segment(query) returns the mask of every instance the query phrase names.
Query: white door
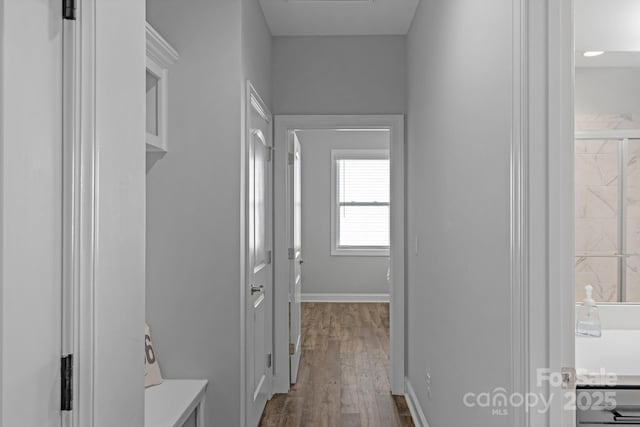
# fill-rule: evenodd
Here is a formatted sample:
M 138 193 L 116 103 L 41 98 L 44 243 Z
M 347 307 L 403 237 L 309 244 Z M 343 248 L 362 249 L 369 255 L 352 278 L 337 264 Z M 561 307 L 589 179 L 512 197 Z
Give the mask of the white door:
M 0 27 L 3 33 L 0 50 L 2 57 L 0 75 L 0 242 L 0 425 L 4 427 L 21 426 L 56 427 L 61 426 L 60 387 L 62 272 L 62 31 L 61 1 L 21 0 L 0 2 Z
M 295 133 L 292 133 L 290 144 L 289 168 L 290 214 L 291 221 L 290 244 L 291 251 L 290 256 L 290 342 L 290 379 L 292 385 L 296 383 L 301 354 L 301 303 L 302 269 L 303 262 L 301 247 L 301 150 L 300 143 Z
M 249 91 L 249 104 L 247 121 L 248 131 L 248 172 L 247 215 L 248 219 L 247 236 L 248 262 L 246 300 L 247 358 L 246 376 L 247 382 L 247 426 L 257 426 L 267 400 L 271 398 L 272 382 L 272 324 L 273 284 L 271 259 L 272 233 L 271 197 L 272 193 L 271 142 L 271 115 L 251 85 Z

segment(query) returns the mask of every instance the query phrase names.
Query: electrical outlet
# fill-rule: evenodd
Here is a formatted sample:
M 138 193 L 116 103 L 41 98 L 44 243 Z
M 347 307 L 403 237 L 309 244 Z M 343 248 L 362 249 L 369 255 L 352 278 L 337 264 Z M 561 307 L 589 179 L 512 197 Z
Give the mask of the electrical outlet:
M 414 240 L 414 251 L 416 256 L 419 255 L 419 236 L 417 235 L 415 235 Z
M 427 395 L 427 400 L 431 400 L 432 395 L 431 384 L 431 375 L 429 371 L 427 371 L 426 373 L 426 377 Z

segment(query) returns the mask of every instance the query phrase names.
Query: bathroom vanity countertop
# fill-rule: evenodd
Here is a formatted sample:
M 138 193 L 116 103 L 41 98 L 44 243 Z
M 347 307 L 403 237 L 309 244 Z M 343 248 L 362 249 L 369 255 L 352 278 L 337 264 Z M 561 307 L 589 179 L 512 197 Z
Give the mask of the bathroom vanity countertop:
M 605 378 L 599 374 L 582 374 L 582 377 L 579 377 L 576 386 L 578 388 L 603 388 L 612 387 L 627 388 L 640 389 L 640 375 L 617 375 L 614 382 Z
M 145 427 L 174 427 L 183 426 L 194 411 L 200 411 L 203 403 L 206 390 L 208 384 L 208 380 L 165 380 L 160 384 L 145 389 Z M 198 426 L 200 426 L 203 415 L 199 415 Z
M 611 385 L 611 378 L 606 376 L 614 373 L 616 377 L 615 386 L 640 386 L 640 330 L 626 330 L 610 329 L 602 331 L 602 337 L 596 338 L 576 337 L 576 368 L 578 376 L 578 386 L 585 385 Z

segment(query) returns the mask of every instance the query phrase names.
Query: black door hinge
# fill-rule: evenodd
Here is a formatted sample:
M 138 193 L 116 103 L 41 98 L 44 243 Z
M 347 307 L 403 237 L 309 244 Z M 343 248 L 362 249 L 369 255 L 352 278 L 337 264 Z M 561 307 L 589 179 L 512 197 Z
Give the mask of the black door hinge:
M 63 19 L 68 20 L 76 20 L 76 1 L 78 0 L 62 0 L 63 8 Z
M 73 407 L 73 355 L 69 354 L 61 358 L 61 411 L 71 411 Z

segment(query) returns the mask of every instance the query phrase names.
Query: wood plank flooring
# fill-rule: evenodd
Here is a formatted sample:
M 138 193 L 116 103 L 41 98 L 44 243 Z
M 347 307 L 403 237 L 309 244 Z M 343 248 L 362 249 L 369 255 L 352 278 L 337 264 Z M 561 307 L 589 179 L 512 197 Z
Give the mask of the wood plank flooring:
M 276 395 L 267 404 L 261 422 L 261 427 L 356 426 L 379 427 L 414 426 L 404 398 L 390 395 L 389 344 L 389 318 L 388 303 L 302 303 L 302 353 L 297 384 L 293 386 L 289 393 Z

